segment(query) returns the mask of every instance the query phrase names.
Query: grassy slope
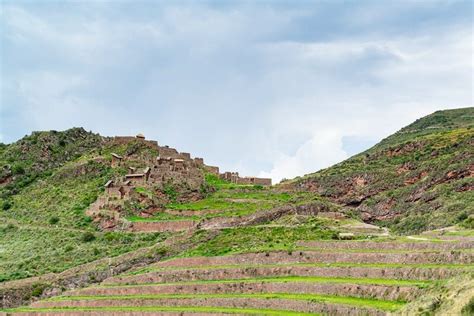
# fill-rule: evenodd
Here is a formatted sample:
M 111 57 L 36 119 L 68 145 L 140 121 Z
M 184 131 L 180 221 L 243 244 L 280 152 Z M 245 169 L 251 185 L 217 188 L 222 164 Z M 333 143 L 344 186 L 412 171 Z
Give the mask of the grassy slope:
M 22 308 L 7 310 L 5 311 L 18 312 L 54 312 L 81 311 L 85 312 L 90 311 L 104 311 L 109 312 L 113 311 L 122 312 L 126 311 L 135 312 L 182 312 L 199 313 L 197 312 L 206 313 L 240 314 L 255 315 L 274 315 L 291 316 L 308 315 L 317 316 L 321 314 L 297 312 L 282 310 L 259 309 L 245 308 L 230 308 L 222 307 L 200 306 L 181 306 L 177 307 L 167 306 L 142 306 L 140 307 L 119 307 L 115 308 L 111 307 L 101 308 L 100 307 L 96 308 L 56 308 L 46 309 L 32 308 Z
M 462 109 L 436 112 L 415 122 L 382 141 L 372 148 L 337 165 L 283 184 L 287 188 L 315 191 L 347 207 L 351 208 L 364 219 L 386 225 L 401 233 L 409 233 L 466 222 L 470 226 L 468 218 L 474 210 L 474 178 L 470 174 L 474 165 L 474 156 L 472 149 L 474 142 L 474 108 Z
M 119 169 L 111 169 L 107 160 L 100 155 L 113 151 L 121 153 L 127 150 L 126 146 L 112 146 L 99 136 L 85 132 L 81 129 L 72 129 L 64 132 L 44 132 L 34 133 L 15 143 L 2 147 L 0 154 L 0 162 L 4 163 L 3 176 L 13 171 L 8 184 L 0 186 L 1 197 L 0 224 L 0 282 L 44 274 L 50 272 L 60 272 L 77 265 L 105 257 L 115 256 L 142 247 L 151 245 L 164 239 L 168 234 L 159 234 L 155 233 L 139 234 L 120 232 L 99 232 L 92 219 L 85 216 L 85 210 L 103 191 L 103 185 L 107 180 L 123 171 Z
M 174 299 L 197 298 L 249 298 L 274 299 L 305 300 L 315 302 L 323 302 L 339 304 L 345 304 L 355 306 L 371 307 L 389 311 L 395 310 L 403 306 L 405 302 L 382 300 L 368 298 L 348 297 L 332 295 L 305 294 L 283 293 L 260 293 L 244 294 L 240 293 L 230 294 L 167 294 L 145 295 L 132 295 L 110 296 L 66 296 L 54 298 L 49 301 L 89 300 L 106 300 L 149 299 Z

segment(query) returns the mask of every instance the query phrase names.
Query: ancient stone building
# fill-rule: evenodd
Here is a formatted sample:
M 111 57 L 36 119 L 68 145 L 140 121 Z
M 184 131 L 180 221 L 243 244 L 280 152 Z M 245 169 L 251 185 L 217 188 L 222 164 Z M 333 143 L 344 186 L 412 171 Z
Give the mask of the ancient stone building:
M 111 166 L 113 167 L 120 166 L 121 162 L 123 158 L 123 157 L 117 154 L 113 153 L 111 154 L 112 156 L 112 161 Z
M 136 187 L 145 187 L 153 191 L 168 184 L 176 185 L 198 193 L 204 183 L 204 175 L 206 172 L 214 174 L 232 183 L 241 184 L 248 184 L 271 185 L 271 179 L 267 179 L 251 177 L 240 177 L 237 172 L 226 172 L 219 175 L 219 168 L 215 166 L 207 166 L 202 158 L 192 158 L 190 153 L 183 152 L 179 152 L 175 149 L 168 146 L 159 146 L 157 141 L 146 140 L 142 134 L 138 134 L 136 137 L 124 136 L 114 137 L 113 142 L 119 145 L 128 144 L 131 142 L 141 142 L 158 154 L 157 156 L 128 154 L 123 157 L 115 153 L 111 153 L 112 167 L 123 166 L 128 167 L 128 174 L 108 180 L 105 184 L 105 194 L 98 199 L 90 208 L 90 214 L 97 214 L 103 212 L 112 212 L 114 215 L 124 205 L 124 201 L 134 198 Z
M 232 183 L 246 185 L 256 185 L 271 186 L 272 183 L 270 178 L 247 177 L 240 177 L 238 172 L 225 172 L 219 175 L 221 179 L 228 181 Z

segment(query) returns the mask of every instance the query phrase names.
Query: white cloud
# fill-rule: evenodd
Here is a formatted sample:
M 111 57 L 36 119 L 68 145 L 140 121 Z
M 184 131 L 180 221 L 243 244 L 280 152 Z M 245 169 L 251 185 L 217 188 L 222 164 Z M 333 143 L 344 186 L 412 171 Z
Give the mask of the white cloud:
M 259 176 L 272 178 L 274 181 L 279 181 L 284 178 L 291 178 L 313 172 L 320 169 L 347 158 L 347 153 L 343 152 L 342 145 L 341 136 L 339 131 L 330 129 L 326 130 L 322 129 L 315 132 L 310 139 L 300 146 L 294 155 L 287 155 L 283 153 L 279 153 L 274 159 L 273 167 L 270 172 L 260 172 Z
M 332 36 L 312 38 L 313 29 L 310 8 L 294 10 L 252 5 L 230 6 L 226 9 L 197 5 L 186 6 L 170 5 L 157 8 L 150 4 L 150 12 L 123 12 L 112 5 L 99 6 L 83 15 L 67 10 L 53 16 L 20 6 L 5 6 L 2 11 L 6 42 L 17 50 L 8 55 L 8 70 L 2 70 L 2 80 L 9 83 L 1 88 L 9 95 L 8 110 L 22 119 L 9 125 L 19 129 L 14 136 L 1 131 L 9 141 L 34 129 L 59 129 L 80 125 L 108 135 L 142 132 L 180 149 L 193 152 L 228 170 L 236 169 L 246 175 L 258 174 L 272 177 L 276 181 L 324 168 L 347 157 L 342 146 L 342 137 L 349 136 L 370 139 L 381 139 L 417 118 L 439 109 L 472 105 L 472 26 L 447 21 L 445 26 L 427 24 L 414 34 L 408 29 L 385 33 L 374 24 L 370 33 L 352 33 L 329 28 L 325 31 Z M 398 4 L 393 12 L 376 5 L 371 9 L 357 10 L 342 23 L 356 27 L 371 25 L 371 18 L 381 11 L 388 18 L 405 11 Z M 301 19 L 310 24 L 301 26 Z

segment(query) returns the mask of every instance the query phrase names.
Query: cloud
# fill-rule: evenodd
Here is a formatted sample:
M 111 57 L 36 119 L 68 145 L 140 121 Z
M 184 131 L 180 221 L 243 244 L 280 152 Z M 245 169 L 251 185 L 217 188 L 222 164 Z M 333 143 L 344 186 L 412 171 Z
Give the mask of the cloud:
M 81 126 L 108 135 L 144 133 L 149 137 L 204 158 L 226 170 L 238 170 L 242 175 L 270 175 L 275 181 L 318 170 L 348 157 L 355 148 L 361 149 L 392 133 L 417 118 L 439 109 L 472 105 L 472 14 L 459 2 L 442 2 L 433 4 L 405 2 L 383 7 L 377 2 L 367 1 L 360 5 L 331 3 L 298 4 L 290 6 L 282 4 L 262 5 L 244 2 L 223 4 L 107 3 L 69 3 L 65 6 L 2 3 L 1 17 L 3 57 L 1 61 L 1 133 L 6 141 L 12 141 L 35 129 L 63 129 L 72 126 Z
M 272 169 L 268 172 L 260 172 L 259 176 L 271 178 L 278 181 L 284 178 L 291 178 L 309 173 L 321 169 L 344 159 L 348 156 L 342 147 L 341 137 L 338 130 L 319 130 L 298 148 L 294 155 L 288 155 L 284 153 L 280 153 L 275 158 Z

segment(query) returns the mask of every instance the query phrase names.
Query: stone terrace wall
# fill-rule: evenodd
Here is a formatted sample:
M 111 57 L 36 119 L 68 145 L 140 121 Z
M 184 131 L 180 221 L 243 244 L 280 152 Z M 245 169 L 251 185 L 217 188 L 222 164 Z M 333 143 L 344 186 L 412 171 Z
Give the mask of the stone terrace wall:
M 356 253 L 334 252 L 306 251 L 296 251 L 291 253 L 279 251 L 277 252 L 240 254 L 231 256 L 211 257 L 197 257 L 181 258 L 157 263 L 155 266 L 160 267 L 185 267 L 196 266 L 219 265 L 246 264 L 263 264 L 286 263 L 294 263 L 298 262 L 307 263 L 344 263 L 348 262 L 359 263 L 391 263 L 395 264 L 440 263 L 449 263 L 470 264 L 474 263 L 474 253 L 446 252 L 399 253 L 380 253 L 368 252 Z
M 359 241 L 304 241 L 298 242 L 298 246 L 325 249 L 370 249 L 393 250 L 423 250 L 432 249 L 448 251 L 458 249 L 469 249 L 474 248 L 474 241 L 448 242 L 410 242 L 412 243 L 404 242 L 381 242 Z
M 198 223 L 194 221 L 162 221 L 160 222 L 134 222 L 130 229 L 131 231 L 146 232 L 175 232 L 193 229 Z
M 411 286 L 395 286 L 363 284 L 339 283 L 295 282 L 290 281 L 282 282 L 245 282 L 245 280 L 238 280 L 237 282 L 188 284 L 184 283 L 178 284 L 162 284 L 158 285 L 146 284 L 142 286 L 119 286 L 88 288 L 68 293 L 65 296 L 111 296 L 134 295 L 173 294 L 205 294 L 209 293 L 222 294 L 226 294 L 239 293 L 243 294 L 258 293 L 284 293 L 313 294 L 340 295 L 347 296 L 376 298 L 390 300 L 413 300 L 419 293 L 419 289 Z
M 45 302 L 39 302 L 34 305 L 37 307 L 48 307 L 52 306 L 73 307 L 81 307 L 85 306 L 98 307 L 137 306 L 197 306 L 212 306 L 242 308 L 252 308 L 282 310 L 287 310 L 312 313 L 323 313 L 327 315 L 361 315 L 378 316 L 385 315 L 385 312 L 369 308 L 363 308 L 325 303 L 314 302 L 299 300 L 271 299 L 243 298 L 188 298 L 172 299 L 169 298 L 165 299 L 142 299 L 120 300 L 103 300 L 81 301 Z
M 445 279 L 466 271 L 466 269 L 438 268 L 415 268 L 411 267 L 403 268 L 356 267 L 319 267 L 297 266 L 271 267 L 243 267 L 208 269 L 191 268 L 184 270 L 169 270 L 155 271 L 138 275 L 122 276 L 109 279 L 104 282 L 106 284 L 130 284 L 150 282 L 158 283 L 162 283 L 203 280 L 238 279 L 261 277 L 294 276 L 311 276 L 334 277 L 406 279 L 423 280 Z

